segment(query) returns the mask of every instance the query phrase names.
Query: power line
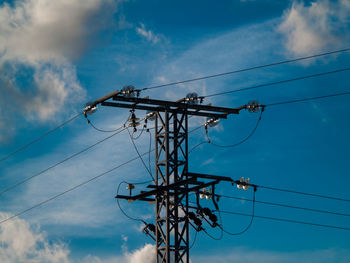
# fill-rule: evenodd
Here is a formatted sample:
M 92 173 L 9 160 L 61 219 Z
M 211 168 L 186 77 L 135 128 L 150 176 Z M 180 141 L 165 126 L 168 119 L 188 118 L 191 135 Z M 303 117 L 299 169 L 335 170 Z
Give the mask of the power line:
M 161 88 L 169 86 L 191 82 L 207 79 L 219 77 L 248 71 L 279 65 L 310 59 L 329 55 L 334 54 L 350 51 L 350 48 L 344 48 L 346 49 L 342 49 L 323 53 L 298 58 L 276 62 L 268 64 L 257 66 L 241 69 L 236 70 L 222 73 L 204 76 L 186 80 L 178 81 L 170 83 L 153 86 L 141 89 L 142 91 Z
M 332 225 L 321 224 L 310 222 L 301 221 L 288 219 L 283 218 L 271 217 L 265 216 L 255 215 L 255 218 L 259 218 L 264 219 L 278 221 L 293 223 L 308 225 L 321 227 L 328 228 L 343 230 L 350 231 L 350 228 Z M 243 216 L 252 216 L 252 215 L 244 213 L 237 212 L 227 211 L 220 210 L 221 213 L 236 215 Z
M 268 205 L 283 207 L 288 208 L 296 209 L 314 212 L 329 214 L 343 216 L 350 217 L 350 214 L 348 214 L 336 212 L 325 210 L 321 210 L 317 209 L 309 208 L 298 206 L 290 205 L 279 203 L 263 201 L 255 200 L 256 204 L 257 203 Z M 239 200 L 243 201 L 254 202 L 252 201 L 254 200 L 245 198 L 230 196 L 217 194 L 215 195 L 224 198 Z
M 81 183 L 69 189 L 41 202 L 31 207 L 13 215 L 1 221 L 0 220 L 0 224 L 2 224 L 25 213 L 26 213 L 51 201 L 78 188 L 91 182 L 107 174 L 118 169 L 119 168 L 136 160 L 139 159 L 139 155 L 125 162 L 106 171 Z M 140 156 L 142 156 L 148 154 L 148 152 L 145 153 Z
M 253 202 L 252 206 L 252 210 L 251 219 L 249 223 L 246 228 L 245 227 L 242 231 L 235 233 L 230 232 L 224 229 L 222 225 L 222 230 L 227 234 L 234 236 L 241 235 L 248 231 L 251 226 L 252 226 L 255 215 L 255 205 L 256 199 L 255 201 L 256 188 L 254 188 L 253 193 L 253 198 L 252 202 Z M 220 213 L 220 210 L 217 211 Z M 220 217 L 221 219 L 221 214 Z
M 121 129 L 122 128 L 124 127 L 122 126 L 115 129 L 110 130 L 106 130 L 96 127 L 88 118 L 88 123 L 91 127 L 100 132 L 107 133 L 115 132 Z
M 264 188 L 265 189 L 277 191 L 284 192 L 292 193 L 302 195 L 315 197 L 327 199 L 335 200 L 339 201 L 350 202 L 350 200 L 348 199 L 341 198 L 332 196 L 316 194 L 312 193 L 298 191 L 286 189 L 279 188 L 266 186 L 256 185 L 260 188 Z
M 136 218 L 128 215 L 122 208 L 119 202 L 119 200 L 120 199 L 116 198 L 117 202 L 117 204 L 121 212 L 128 218 L 134 221 L 138 221 L 144 223 L 145 223 L 145 221 L 139 218 Z M 117 195 L 118 195 L 120 190 L 120 186 L 124 183 L 125 184 L 129 184 L 129 182 L 123 181 L 121 182 L 120 182 L 117 188 Z M 143 182 L 133 183 L 134 185 L 138 185 L 151 182 L 153 181 L 147 181 Z
M 238 146 L 245 142 L 253 136 L 257 129 L 260 123 L 264 109 L 263 107 L 260 112 L 260 115 L 257 121 L 255 126 L 252 131 L 248 134 L 249 135 L 240 141 L 236 143 L 229 145 L 220 145 L 215 143 L 210 140 L 207 127 L 206 125 L 206 136 L 209 144 L 210 144 L 216 147 L 225 148 L 230 148 Z
M 83 114 L 81 113 L 80 113 L 65 121 L 56 127 L 46 132 L 35 139 L 22 146 L 16 150 L 9 154 L 5 156 L 0 159 L 0 163 L 4 161 L 17 153 L 25 149 L 36 142 L 42 139 L 48 135 L 52 133 L 58 129 L 66 125 L 81 115 Z
M 346 95 L 350 95 L 350 90 L 349 92 L 345 92 L 329 94 L 325 95 L 312 97 L 297 99 L 285 101 L 273 103 L 267 104 L 264 106 L 275 106 L 287 104 L 303 102 L 308 101 L 317 100 L 332 97 L 342 96 Z
M 143 159 L 134 141 L 134 139 L 131 134 L 129 130 L 130 129 L 127 129 L 129 136 L 134 148 L 140 159 L 142 163 L 146 170 L 149 174 L 153 180 L 154 182 L 155 180 L 153 176 L 152 173 L 148 168 Z
M 47 203 L 59 197 L 76 189 L 93 181 L 117 169 L 136 160 L 140 158 L 141 157 L 137 156 L 129 160 L 102 173 L 83 182 L 67 190 L 56 195 L 37 204 L 31 207 L 13 215 L 4 220 L 0 221 L 0 224 L 5 223 L 5 222 L 10 220 L 30 211 Z M 198 127 L 188 132 L 190 133 L 198 129 Z M 142 154 L 140 155 L 143 156 L 149 153 L 150 152 L 146 152 Z M 156 149 L 152 149 L 151 152 L 152 152 Z
M 123 128 L 123 129 L 118 131 L 91 145 L 77 152 L 58 162 L 39 172 L 15 184 L 5 189 L 0 192 L 0 196 L 9 191 L 25 183 L 42 174 L 56 167 L 73 158 L 85 152 L 90 149 L 107 140 L 120 133 L 126 129 L 127 128 Z
M 276 85 L 286 83 L 302 80 L 307 79 L 333 74 L 348 71 L 350 70 L 350 66 L 346 68 L 338 69 L 336 70 L 319 73 L 308 75 L 303 76 L 289 79 L 272 82 L 266 83 L 261 84 L 249 87 L 232 90 L 225 91 L 212 94 L 204 96 L 201 96 L 201 98 L 205 98 L 217 96 L 222 95 L 230 94 L 243 91 L 261 88 L 264 87 Z

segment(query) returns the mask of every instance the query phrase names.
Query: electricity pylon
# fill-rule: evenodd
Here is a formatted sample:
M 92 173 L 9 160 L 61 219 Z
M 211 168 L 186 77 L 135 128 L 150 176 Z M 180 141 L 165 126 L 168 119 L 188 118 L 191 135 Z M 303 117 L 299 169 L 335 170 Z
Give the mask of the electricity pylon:
M 88 112 L 98 105 L 130 109 L 133 114 L 135 110 L 143 110 L 148 112 L 147 118 L 155 120 L 155 176 L 154 184 L 147 186 L 148 190 L 136 195 L 117 195 L 116 198 L 125 199 L 132 201 L 145 201 L 155 203 L 155 225 L 147 225 L 146 233 L 153 232 L 156 245 L 156 263 L 184 262 L 189 263 L 189 226 L 192 225 L 198 232 L 201 225 L 194 225 L 189 221 L 194 219 L 189 211 L 189 193 L 193 192 L 198 196 L 203 187 L 212 187 L 212 195 L 214 196 L 215 185 L 222 181 L 233 181 L 227 177 L 207 175 L 192 173 L 188 172 L 188 124 L 189 116 L 201 116 L 207 118 L 209 122 L 224 118 L 231 114 L 238 114 L 240 110 L 247 107 L 232 108 L 216 107 L 209 105 L 201 105 L 203 99 L 193 92 L 187 98 L 175 102 L 171 101 L 140 98 L 132 86 L 127 86 L 121 91 L 114 92 L 87 106 L 85 112 Z M 131 125 L 135 128 L 138 123 L 134 115 Z M 114 101 L 106 101 L 110 99 Z

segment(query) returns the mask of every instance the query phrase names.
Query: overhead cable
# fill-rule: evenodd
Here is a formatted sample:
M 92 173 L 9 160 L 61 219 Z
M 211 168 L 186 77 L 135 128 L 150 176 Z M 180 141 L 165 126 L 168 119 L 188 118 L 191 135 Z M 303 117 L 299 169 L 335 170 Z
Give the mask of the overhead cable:
M 142 91 L 156 89 L 174 85 L 181 84 L 198 81 L 212 78 L 221 77 L 227 75 L 229 75 L 243 72 L 248 71 L 275 66 L 279 65 L 284 64 L 301 61 L 310 59 L 329 55 L 345 52 L 350 51 L 350 48 L 347 48 L 343 49 L 327 52 L 313 55 L 292 59 L 276 62 L 268 64 L 251 67 L 242 69 L 235 70 L 227 72 L 210 75 L 195 78 L 164 84 L 149 87 L 141 89 Z
M 323 99 L 333 97 L 348 95 L 350 95 L 350 91 L 345 92 L 335 93 L 320 96 L 310 97 L 298 99 L 284 101 L 272 103 L 271 103 L 264 105 L 270 107 L 272 106 L 276 106 L 288 104 L 295 103 L 310 101 Z
M 49 202 L 61 196 L 79 188 L 109 173 L 116 170 L 121 167 L 126 165 L 140 158 L 141 157 L 137 156 L 125 162 L 106 171 L 79 184 L 67 190 L 56 195 L 37 204 L 31 207 L 21 211 L 1 221 L 0 220 L 0 224 L 4 223 L 10 220 L 28 212 Z M 148 154 L 148 152 L 144 152 L 146 153 L 141 154 L 141 156 L 144 156 Z M 190 133 L 198 129 L 198 127 L 189 132 Z M 152 149 L 151 152 L 152 152 L 156 149 Z M 201 126 L 203 125 L 199 126 L 199 127 L 203 127 Z
M 223 95 L 230 94 L 243 91 L 261 88 L 264 87 L 276 85 L 286 83 L 302 80 L 307 79 L 333 74 L 348 71 L 350 70 L 350 66 L 346 68 L 338 69 L 336 70 L 319 73 L 308 75 L 303 76 L 294 78 L 277 81 L 260 84 L 248 87 L 231 90 L 215 93 L 203 96 L 200 96 L 200 98 L 205 98 L 218 96 Z
M 29 177 L 28 177 L 21 181 L 11 186 L 4 189 L 5 190 L 0 191 L 0 196 L 9 191 L 25 183 L 42 174 L 58 166 L 75 157 L 85 152 L 103 142 L 109 139 L 125 130 L 127 128 L 123 128 L 123 129 L 118 131 L 87 147 L 69 156 L 58 162 L 39 172 Z
M 292 223 L 308 225 L 321 227 L 335 229 L 350 231 L 350 228 L 346 227 L 339 226 L 333 225 L 320 224 L 311 222 L 308 222 L 295 220 L 283 218 L 272 217 L 256 215 L 253 217 L 258 218 L 265 219 L 269 220 L 285 222 Z M 226 211 L 220 210 L 221 213 L 236 215 L 243 216 L 247 216 L 251 217 L 253 215 L 244 213 L 230 211 Z
M 263 201 L 255 200 L 256 204 L 257 203 L 268 205 L 277 206 L 287 208 L 297 209 L 307 211 L 322 213 L 336 215 L 350 217 L 350 214 L 335 212 L 326 210 L 322 210 L 318 209 L 310 208 L 298 206 L 285 204 L 280 203 Z M 254 201 L 251 199 L 244 198 L 232 196 L 217 194 L 215 195 L 221 198 L 225 198 L 238 200 L 252 202 Z
M 12 156 L 25 149 L 36 142 L 42 139 L 48 135 L 52 133 L 58 129 L 66 125 L 74 120 L 81 115 L 83 114 L 81 113 L 79 113 L 70 118 L 54 128 L 46 132 L 35 139 L 23 145 L 19 148 L 11 153 L 1 158 L 0 159 L 0 163 L 4 161 Z
M 10 220 L 30 211 L 47 203 L 54 200 L 61 196 L 66 194 L 79 188 L 99 178 L 128 164 L 140 158 L 137 156 L 123 163 L 108 170 L 81 183 L 73 187 L 68 189 L 65 191 L 53 196 L 52 197 L 41 202 L 31 207 L 21 211 L 1 221 L 0 220 L 0 225 Z M 145 152 L 140 156 L 143 156 L 149 153 Z
M 148 168 L 142 157 L 134 141 L 135 140 L 131 134 L 129 130 L 130 129 L 127 129 L 129 136 L 133 146 L 141 161 L 146 170 L 153 180 L 154 182 L 155 180 L 151 171 L 150 169 L 149 171 L 149 166 Z
M 246 228 L 239 232 L 233 233 L 224 229 L 223 226 L 223 224 L 221 227 L 224 233 L 234 236 L 241 235 L 248 231 L 249 229 L 252 225 L 255 215 L 255 203 L 256 187 L 254 187 L 253 194 L 253 198 L 252 202 L 253 202 L 252 206 L 252 210 L 251 219 L 249 223 Z M 218 210 L 219 213 L 222 211 Z M 220 216 L 221 218 L 221 215 Z
M 215 143 L 209 138 L 209 134 L 207 126 L 206 127 L 206 135 L 208 143 L 216 147 L 225 148 L 232 148 L 240 145 L 245 142 L 253 136 L 257 129 L 260 123 L 264 109 L 264 107 L 263 107 L 260 112 L 260 114 L 255 126 L 249 134 L 245 138 L 240 141 L 233 144 L 227 145 L 222 145 Z

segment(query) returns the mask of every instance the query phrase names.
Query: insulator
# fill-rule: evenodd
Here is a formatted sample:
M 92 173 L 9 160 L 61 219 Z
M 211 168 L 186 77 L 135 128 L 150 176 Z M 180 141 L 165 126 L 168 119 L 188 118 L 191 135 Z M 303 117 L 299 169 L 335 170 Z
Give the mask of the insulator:
M 243 190 L 248 190 L 249 189 L 250 179 L 248 178 L 246 179 L 245 180 L 245 185 L 243 186 Z
M 192 221 L 199 227 L 203 226 L 202 225 L 202 221 L 198 218 L 197 217 Z
M 86 102 L 84 109 L 84 113 L 88 114 L 89 115 L 90 115 L 96 112 L 97 110 L 97 105 L 94 105 L 94 102 L 88 102 L 87 104 Z M 92 106 L 93 105 L 95 106 Z
M 200 195 L 198 196 L 202 199 L 204 199 L 206 196 L 206 192 L 207 192 L 206 188 L 203 188 L 201 191 Z
M 213 223 L 217 223 L 218 219 L 216 215 L 215 214 L 211 214 L 210 213 L 209 218 Z
M 156 113 L 154 111 L 148 110 L 146 114 L 146 119 L 152 121 L 154 121 L 156 117 Z
M 192 220 L 196 226 L 197 225 L 199 228 L 202 224 L 202 221 L 192 212 L 188 212 L 188 218 Z
M 188 215 L 189 219 L 194 220 L 196 218 L 197 218 L 195 214 L 192 212 L 188 212 Z
M 128 127 L 135 127 L 140 125 L 140 122 L 133 122 L 129 124 L 128 123 Z
M 210 209 L 208 208 L 203 208 L 202 210 L 204 214 L 208 216 L 212 213 Z
M 208 117 L 205 123 L 205 126 L 214 127 L 218 125 L 219 121 L 219 119 L 212 118 Z
M 130 122 L 132 122 L 140 120 L 140 119 L 136 117 L 135 113 L 132 113 L 129 119 L 127 120 Z
M 192 93 L 188 93 L 186 96 L 186 101 L 190 104 L 198 104 L 199 102 L 198 94 L 194 92 Z
M 129 86 L 125 86 L 121 89 L 121 93 L 122 93 L 124 97 L 129 97 L 127 98 L 135 97 L 135 92 L 136 94 L 135 87 L 131 85 L 127 85 Z
M 258 101 L 249 101 L 247 106 L 247 110 L 250 112 L 255 113 L 259 112 L 260 108 L 260 105 Z
M 244 178 L 242 176 L 239 181 L 239 183 L 237 183 L 237 188 L 239 189 L 243 189 Z
M 155 233 L 156 232 L 156 228 L 154 224 L 147 224 L 147 226 L 146 226 L 151 232 Z

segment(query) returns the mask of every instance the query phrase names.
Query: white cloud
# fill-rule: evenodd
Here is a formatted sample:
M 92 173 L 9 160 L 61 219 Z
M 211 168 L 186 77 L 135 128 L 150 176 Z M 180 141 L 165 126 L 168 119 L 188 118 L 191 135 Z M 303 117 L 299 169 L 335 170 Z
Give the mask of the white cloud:
M 146 244 L 145 246 L 140 249 L 136 250 L 131 253 L 127 253 L 125 256 L 126 260 L 125 263 L 151 263 L 155 262 L 156 257 L 155 256 L 155 248 L 154 246 L 150 244 Z
M 75 262 L 69 257 L 70 251 L 66 244 L 59 242 L 54 242 L 50 241 L 44 232 L 40 232 L 40 228 L 33 229 L 28 222 L 19 218 L 15 218 L 0 225 L 0 262 L 13 263 L 20 263 L 24 262 L 29 263 L 70 263 Z M 130 252 L 126 250 L 123 254 L 106 259 L 101 259 L 98 257 L 91 255 L 86 256 L 81 262 L 88 263 L 153 263 L 155 260 L 155 250 L 154 246 L 150 244 L 146 244 L 145 246 Z M 11 215 L 1 212 L 0 212 L 0 220 L 7 218 Z
M 327 0 L 320 0 L 313 2 L 308 6 L 300 2 L 294 2 L 292 6 L 285 14 L 282 22 L 278 29 L 281 33 L 285 35 L 287 49 L 291 52 L 298 55 L 304 55 L 319 51 L 324 48 L 334 46 L 344 46 L 345 43 L 349 41 L 346 32 L 348 32 L 350 19 L 350 1 L 346 0 L 331 1 Z
M 68 263 L 69 250 L 62 244 L 49 242 L 43 233 L 40 233 L 39 230 L 33 231 L 27 222 L 18 218 L 16 218 L 0 225 L 0 262 L 15 263 L 25 262 L 30 263 Z M 10 215 L 0 212 L 0 220 L 7 218 Z
M 79 0 L 75 1 L 65 0 L 56 1 L 44 0 L 26 0 L 22 1 L 16 0 L 13 7 L 5 3 L 0 9 L 0 51 L 3 52 L 2 60 L 11 60 L 16 59 L 33 64 L 44 61 L 65 61 L 68 59 L 77 57 L 88 45 L 88 38 L 105 26 L 107 21 L 102 14 L 106 14 L 106 10 L 111 9 L 114 5 L 114 1 L 110 0 L 105 1 L 101 0 Z
M 0 101 L 4 110 L 0 112 L 0 123 L 6 122 L 9 127 L 15 125 L 12 119 L 19 116 L 28 121 L 48 121 L 72 111 L 73 103 L 81 102 L 85 95 L 85 91 L 77 80 L 75 67 L 71 63 L 81 55 L 92 42 L 92 37 L 101 30 L 110 25 L 111 19 L 116 10 L 118 0 L 78 0 L 74 1 L 68 0 L 53 1 L 49 0 L 16 0 L 12 6 L 6 3 L 0 4 L 0 84 L 1 94 Z M 6 137 L 3 133 L 2 140 Z
M 160 36 L 156 34 L 152 31 L 151 30 L 147 30 L 144 24 L 142 23 L 141 22 L 140 27 L 136 27 L 136 32 L 141 36 L 145 38 L 150 42 L 154 44 L 158 43 L 160 40 Z

